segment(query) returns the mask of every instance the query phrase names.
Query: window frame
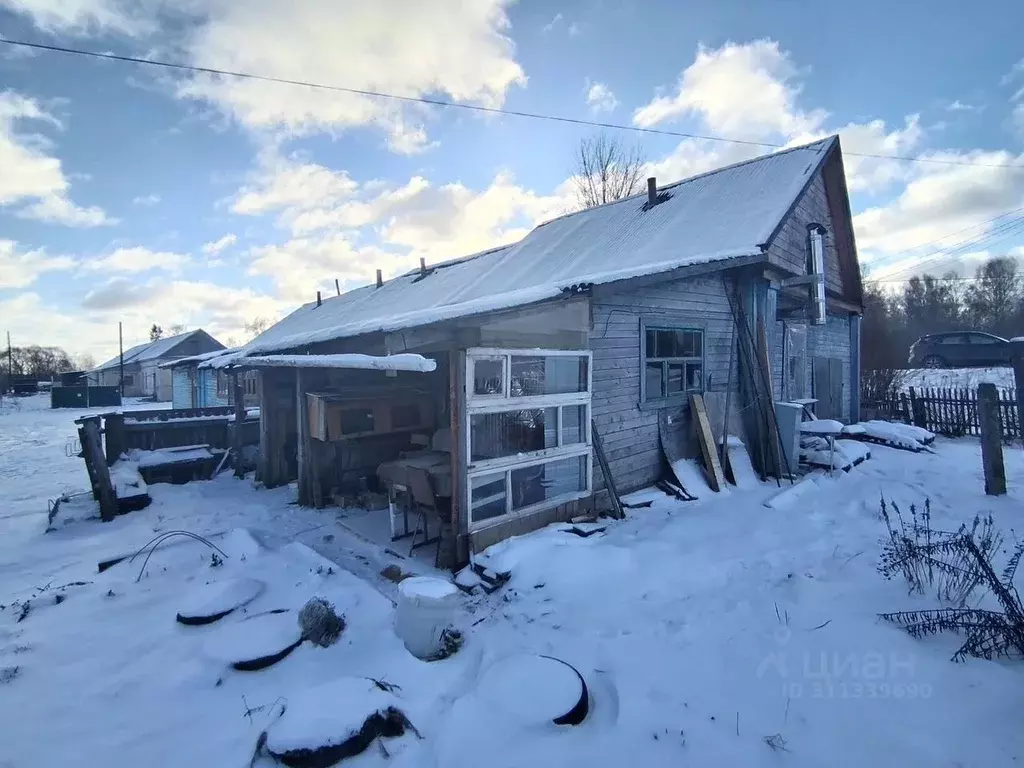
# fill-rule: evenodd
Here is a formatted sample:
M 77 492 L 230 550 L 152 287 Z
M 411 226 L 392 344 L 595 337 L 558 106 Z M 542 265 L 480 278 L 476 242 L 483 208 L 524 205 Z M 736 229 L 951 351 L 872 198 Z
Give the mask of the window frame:
M 524 516 L 590 496 L 593 491 L 593 458 L 592 451 L 591 402 L 593 387 L 593 354 L 588 350 L 514 349 L 501 348 L 471 348 L 466 351 L 466 401 L 462 448 L 467 461 L 464 494 L 465 516 L 471 533 Z M 556 445 L 549 448 L 491 459 L 472 461 L 472 417 L 479 414 L 512 412 L 556 407 Z M 585 391 L 531 396 L 511 396 L 511 362 L 513 357 L 573 357 L 586 359 L 587 371 Z M 585 486 L 582 490 L 565 493 L 519 509 L 513 509 L 512 470 L 544 465 L 575 457 L 584 457 Z M 504 474 L 505 514 L 476 521 L 473 518 L 472 491 L 474 479 L 497 474 Z M 493 358 L 503 358 L 503 385 L 501 394 L 479 395 L 474 392 L 475 360 Z M 583 440 L 575 443 L 565 443 L 563 408 L 585 406 Z
M 640 393 L 639 404 L 640 408 L 659 408 L 688 403 L 689 394 L 703 394 L 706 390 L 707 328 L 706 324 L 653 318 L 641 318 L 639 332 L 639 383 Z M 648 357 L 647 352 L 647 331 L 695 332 L 700 334 L 701 344 L 701 353 L 699 357 Z M 668 365 L 673 364 L 682 364 L 684 380 L 686 375 L 686 367 L 688 363 L 699 363 L 701 370 L 700 386 L 696 389 L 687 389 L 685 384 L 682 392 L 669 394 L 667 390 Z M 647 388 L 647 366 L 648 362 L 660 362 L 662 366 L 662 386 L 666 392 L 665 396 L 648 397 Z

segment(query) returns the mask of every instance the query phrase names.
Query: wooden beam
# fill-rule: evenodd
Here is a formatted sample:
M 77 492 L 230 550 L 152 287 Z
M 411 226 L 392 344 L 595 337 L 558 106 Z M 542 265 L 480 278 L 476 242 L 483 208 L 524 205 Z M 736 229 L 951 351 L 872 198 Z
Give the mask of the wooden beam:
M 1010 342 L 1011 358 L 1014 373 L 1016 402 L 1018 411 L 1017 421 L 1022 443 L 1024 443 L 1024 340 L 1015 340 Z
M 761 370 L 763 381 L 767 427 L 769 458 L 776 476 L 781 478 L 784 473 L 784 462 L 781 456 L 781 443 L 778 431 L 778 423 L 775 408 L 772 373 L 770 362 L 769 347 L 765 323 L 762 315 L 758 318 L 757 329 L 758 364 Z
M 989 495 L 1006 495 L 1006 481 L 1002 447 L 1002 438 L 1003 434 L 998 391 L 994 383 L 981 383 L 978 388 L 978 400 L 985 493 Z
M 116 517 L 118 508 L 116 495 L 112 485 L 102 446 L 99 423 L 99 417 L 91 417 L 83 420 L 81 425 L 80 434 L 83 455 L 87 464 L 87 469 L 91 465 L 90 475 L 94 483 L 94 494 L 99 502 L 101 520 L 107 523 Z
M 234 400 L 235 416 L 233 435 L 234 471 L 235 477 L 242 478 L 244 474 L 242 455 L 242 436 L 246 413 L 244 398 L 237 371 L 231 371 L 232 391 Z
M 716 449 L 713 434 L 702 394 L 690 394 L 691 411 L 707 474 L 708 483 L 713 491 L 720 492 L 725 486 L 725 478 Z
M 465 451 L 465 431 L 468 427 L 466 412 L 466 392 L 465 388 L 466 366 L 465 351 L 452 347 L 448 352 L 449 382 L 448 388 L 451 470 L 451 521 L 452 531 L 456 538 L 455 558 L 460 564 L 469 560 L 469 538 L 468 534 L 469 510 L 466 506 L 467 490 L 467 472 L 468 458 Z
M 297 460 L 298 502 L 300 506 L 310 506 L 312 502 L 311 486 L 310 449 L 310 435 L 306 403 L 306 395 L 304 387 L 303 368 L 295 368 L 295 401 L 297 433 Z

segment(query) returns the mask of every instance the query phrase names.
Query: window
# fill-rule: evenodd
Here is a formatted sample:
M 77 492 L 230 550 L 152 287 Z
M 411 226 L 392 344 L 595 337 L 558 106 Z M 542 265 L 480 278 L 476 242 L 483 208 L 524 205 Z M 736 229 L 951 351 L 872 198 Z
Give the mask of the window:
M 703 392 L 704 374 L 704 333 L 702 329 L 642 326 L 643 356 L 642 400 L 646 402 L 684 398 L 689 392 Z
M 1004 343 L 1002 339 L 984 334 L 969 334 L 968 339 L 971 344 L 990 345 Z
M 590 392 L 591 358 L 589 352 L 533 350 L 529 351 L 478 349 L 467 352 L 467 415 L 466 454 L 469 460 L 468 504 L 471 530 L 508 517 L 547 508 L 588 495 L 592 486 L 592 464 L 590 444 Z
M 373 410 L 369 408 L 353 408 L 340 411 L 340 431 L 342 435 L 351 435 L 367 433 L 372 433 L 374 430 L 374 417 Z
M 949 334 L 935 339 L 935 343 L 947 345 L 969 343 L 965 334 Z
M 134 378 L 133 374 L 125 374 L 122 379 L 122 383 L 124 387 L 129 387 L 134 385 Z
M 223 371 L 217 371 L 216 376 L 216 386 L 218 399 L 227 399 L 231 394 L 231 384 L 228 374 Z

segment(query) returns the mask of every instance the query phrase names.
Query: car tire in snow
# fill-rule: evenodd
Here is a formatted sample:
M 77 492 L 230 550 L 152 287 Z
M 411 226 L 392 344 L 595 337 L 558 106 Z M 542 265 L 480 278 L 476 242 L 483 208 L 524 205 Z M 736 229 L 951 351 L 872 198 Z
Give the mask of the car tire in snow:
M 589 691 L 583 676 L 570 664 L 554 657 L 539 655 L 521 655 L 500 660 L 489 667 L 481 677 L 478 690 L 482 698 L 496 708 L 524 725 L 548 721 L 560 725 L 578 725 L 584 721 L 589 711 Z
M 929 355 L 922 361 L 924 368 L 936 369 L 945 368 L 946 364 L 942 357 L 935 355 Z
M 302 634 L 294 610 L 280 613 L 267 613 L 219 626 L 207 639 L 204 647 L 208 656 L 224 662 L 239 671 L 254 671 L 266 668 L 284 659 L 303 642 Z
M 265 585 L 262 581 L 246 578 L 233 578 L 206 584 L 188 595 L 183 601 L 177 612 L 176 621 L 186 625 L 202 625 L 214 622 L 253 601 L 263 593 Z

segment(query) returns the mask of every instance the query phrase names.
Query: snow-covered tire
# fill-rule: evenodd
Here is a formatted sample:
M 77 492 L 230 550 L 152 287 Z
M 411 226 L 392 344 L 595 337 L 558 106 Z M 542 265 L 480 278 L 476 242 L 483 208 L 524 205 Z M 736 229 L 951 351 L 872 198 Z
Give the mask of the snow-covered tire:
M 267 729 L 266 749 L 277 760 L 292 768 L 326 768 L 363 752 L 378 738 L 400 737 L 411 725 L 403 713 L 394 705 L 398 703 L 390 692 L 380 689 L 373 681 L 362 678 L 341 678 L 290 697 L 284 714 Z
M 292 610 L 281 613 L 269 613 L 222 625 L 207 638 L 204 648 L 208 656 L 223 662 L 240 671 L 254 671 L 266 668 L 284 659 L 303 642 L 296 615 Z
M 578 725 L 584 721 L 589 711 L 589 691 L 583 676 L 570 664 L 554 657 L 539 655 L 521 655 L 503 659 L 491 665 L 480 678 L 478 693 L 493 706 L 523 724 L 550 722 L 560 725 Z
M 179 623 L 187 625 L 202 625 L 212 623 L 253 601 L 265 591 L 265 583 L 256 579 L 242 578 L 232 578 L 203 585 L 185 598 L 177 613 L 176 619 Z

